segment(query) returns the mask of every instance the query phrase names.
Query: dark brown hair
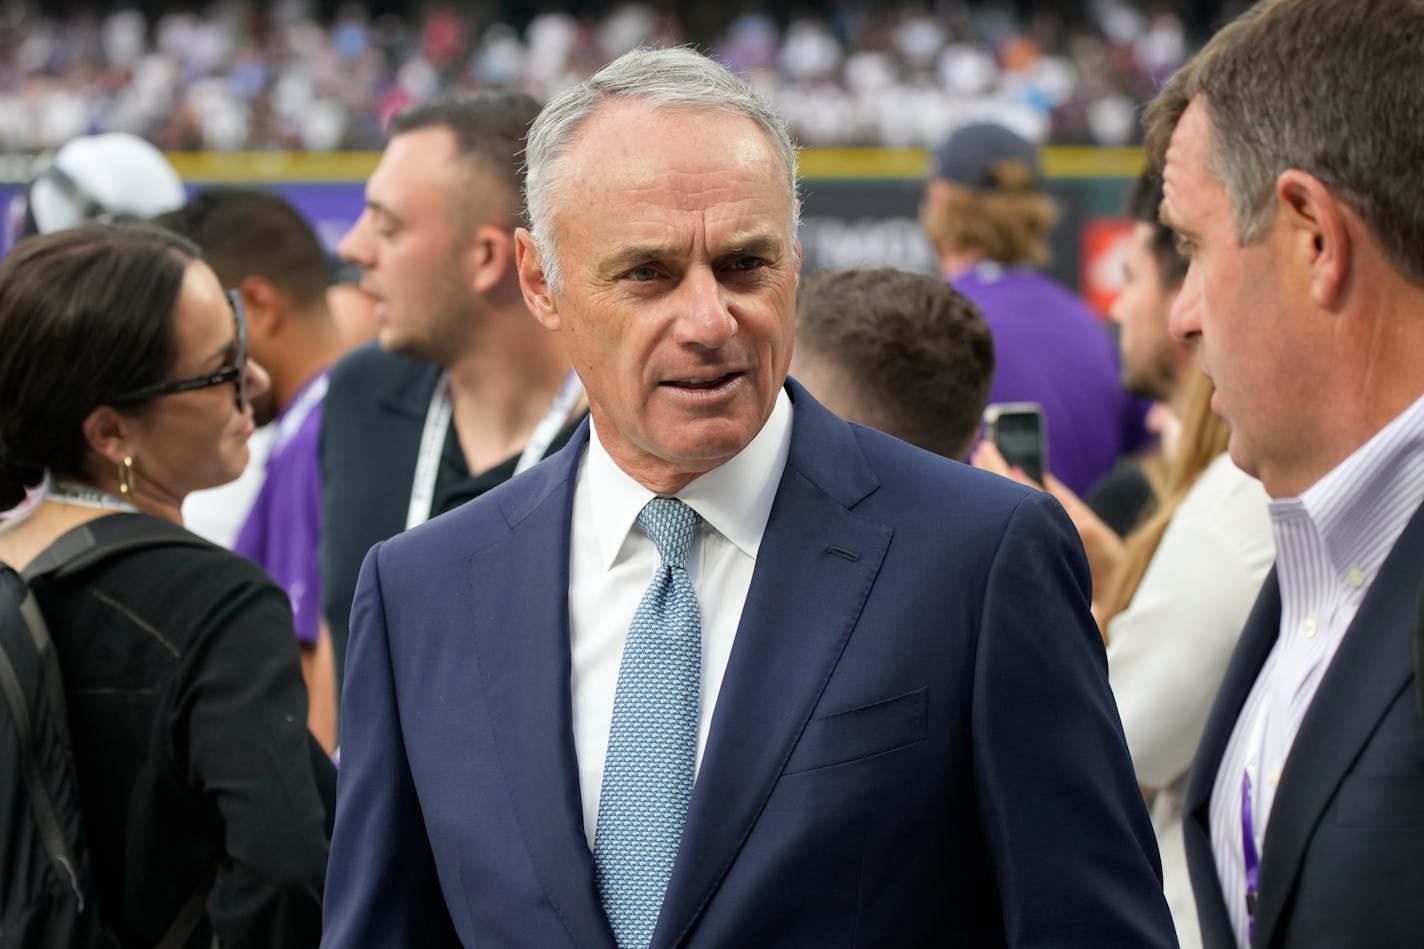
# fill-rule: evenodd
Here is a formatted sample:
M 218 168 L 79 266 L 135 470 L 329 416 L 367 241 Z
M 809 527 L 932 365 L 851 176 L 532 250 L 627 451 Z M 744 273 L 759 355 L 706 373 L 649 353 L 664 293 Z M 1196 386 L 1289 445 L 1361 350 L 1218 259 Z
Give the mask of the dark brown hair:
M 802 280 L 798 292 L 797 348 L 802 352 L 837 365 L 855 391 L 857 401 L 869 408 L 886 432 L 942 456 L 963 460 L 972 444 L 988 397 L 996 362 L 991 334 L 976 306 L 937 276 L 880 268 L 816 272 Z
M 95 408 L 121 393 L 161 381 L 177 359 L 172 317 L 188 264 L 199 256 L 197 248 L 176 235 L 149 225 L 89 224 L 20 241 L 0 263 L 0 444 L 0 510 L 7 510 L 23 500 L 26 487 L 39 483 L 45 468 L 69 477 L 80 475 L 85 446 L 82 423 Z
M 289 203 L 275 192 L 252 188 L 213 188 L 200 191 L 182 208 L 159 217 L 154 221 L 195 242 L 224 287 L 236 288 L 244 277 L 261 276 L 287 295 L 299 307 L 308 307 L 324 299 L 330 269 L 327 255 L 309 222 Z
M 541 110 L 538 101 L 526 94 L 508 91 L 498 91 L 438 100 L 410 107 L 398 113 L 390 125 L 390 137 L 430 128 L 444 128 L 451 132 L 455 140 L 456 153 L 464 161 L 488 174 L 507 191 L 505 198 L 515 217 L 522 220 L 523 155 L 527 131 Z
M 1260 238 L 1275 214 L 1274 186 L 1282 171 L 1298 169 L 1314 176 L 1360 216 L 1396 269 L 1413 281 L 1424 285 L 1424 204 L 1416 192 L 1424 158 L 1424 4 L 1417 0 L 1264 0 L 1219 31 L 1149 105 L 1145 118 L 1149 163 L 1162 169 L 1173 132 L 1192 100 L 1199 100 L 1211 125 L 1209 170 L 1221 181 L 1231 199 L 1237 239 L 1246 245 Z

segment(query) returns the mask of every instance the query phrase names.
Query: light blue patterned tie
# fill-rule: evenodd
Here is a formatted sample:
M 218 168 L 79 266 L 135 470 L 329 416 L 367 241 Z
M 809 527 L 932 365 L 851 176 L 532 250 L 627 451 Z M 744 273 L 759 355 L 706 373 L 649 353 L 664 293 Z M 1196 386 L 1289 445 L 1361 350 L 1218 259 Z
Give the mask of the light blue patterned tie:
M 658 549 L 662 562 L 631 623 L 620 665 L 597 820 L 594 849 L 598 888 L 619 949 L 644 949 L 650 944 L 680 840 L 694 778 L 701 677 L 701 626 L 698 599 L 683 561 L 701 520 L 698 514 L 677 498 L 656 497 L 643 508 L 636 520 Z

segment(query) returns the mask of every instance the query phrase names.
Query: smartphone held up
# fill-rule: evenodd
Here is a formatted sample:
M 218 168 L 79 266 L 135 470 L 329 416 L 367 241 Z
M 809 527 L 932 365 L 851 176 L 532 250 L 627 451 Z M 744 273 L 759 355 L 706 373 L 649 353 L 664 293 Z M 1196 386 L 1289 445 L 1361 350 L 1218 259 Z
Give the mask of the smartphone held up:
M 1042 406 L 1031 402 L 991 403 L 985 410 L 986 437 L 993 442 L 1000 453 L 1010 466 L 1019 468 L 1036 483 L 1042 485 L 1047 467 L 1046 424 Z

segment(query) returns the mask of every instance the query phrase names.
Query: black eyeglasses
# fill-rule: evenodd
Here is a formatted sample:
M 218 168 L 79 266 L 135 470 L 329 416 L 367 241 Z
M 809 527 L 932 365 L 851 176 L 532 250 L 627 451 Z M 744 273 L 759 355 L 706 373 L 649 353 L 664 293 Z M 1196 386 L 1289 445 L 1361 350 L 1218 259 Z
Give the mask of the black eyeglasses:
M 158 383 L 133 390 L 108 400 L 108 404 L 119 406 L 136 404 L 163 396 L 232 383 L 235 385 L 238 412 L 245 412 L 250 403 L 248 372 L 247 327 L 245 312 L 240 295 L 237 290 L 226 290 L 226 296 L 232 309 L 235 326 L 235 352 L 233 362 L 208 374 Z

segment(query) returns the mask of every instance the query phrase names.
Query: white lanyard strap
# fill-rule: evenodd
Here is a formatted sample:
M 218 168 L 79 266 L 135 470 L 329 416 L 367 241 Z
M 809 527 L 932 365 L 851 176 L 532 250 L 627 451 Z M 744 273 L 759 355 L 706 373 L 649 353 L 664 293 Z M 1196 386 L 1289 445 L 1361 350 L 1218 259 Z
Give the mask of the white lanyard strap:
M 434 498 L 434 491 L 439 462 L 452 414 L 452 406 L 449 389 L 448 374 L 442 373 L 432 394 L 423 429 L 417 457 L 406 522 L 406 530 L 414 527 L 429 519 Z
M 406 522 L 406 530 L 419 525 L 431 517 L 439 464 L 452 415 L 452 403 L 449 388 L 448 374 L 443 374 L 437 384 L 432 396 L 421 437 Z M 570 371 L 563 381 L 549 408 L 534 430 L 516 465 L 515 474 L 523 472 L 540 461 L 583 395 L 583 386 L 576 372 Z
M 515 468 L 515 474 L 521 473 L 541 460 L 559 431 L 564 427 L 574 407 L 583 395 L 584 388 L 577 374 L 571 369 L 563 381 L 549 408 L 534 430 Z

